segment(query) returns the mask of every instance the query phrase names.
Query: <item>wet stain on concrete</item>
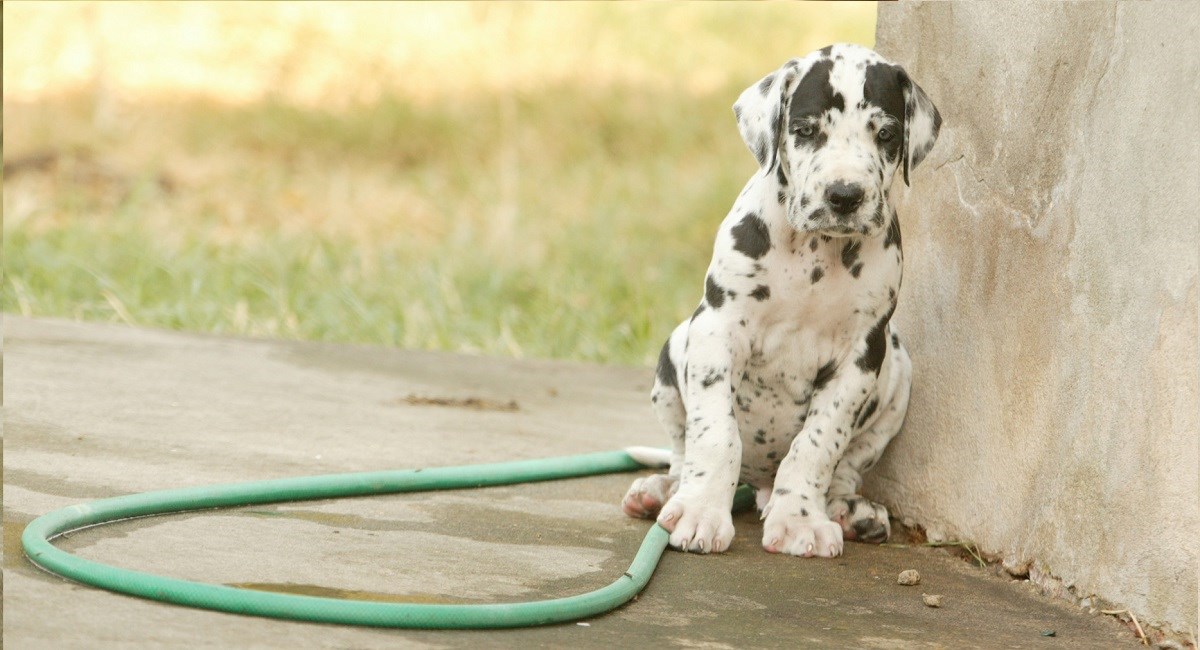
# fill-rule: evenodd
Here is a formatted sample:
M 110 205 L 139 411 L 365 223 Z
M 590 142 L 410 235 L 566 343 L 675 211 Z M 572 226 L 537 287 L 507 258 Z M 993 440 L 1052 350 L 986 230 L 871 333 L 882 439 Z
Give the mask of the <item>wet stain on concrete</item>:
M 42 494 L 75 499 L 83 501 L 120 496 L 126 493 L 105 486 L 101 486 L 77 481 L 27 469 L 4 467 L 4 479 L 6 483 L 28 489 Z
M 245 582 L 243 583 L 226 583 L 226 586 L 249 590 L 359 601 L 411 604 L 445 604 L 464 603 L 467 599 L 451 599 L 435 594 L 399 594 L 343 589 L 306 584 L 285 583 Z
M 4 569 L 12 569 L 27 563 L 21 541 L 22 534 L 26 526 L 35 518 L 26 514 L 5 511 L 3 518 L 3 537 Z
M 257 510 L 232 510 L 227 513 L 233 515 L 240 514 L 256 517 L 268 517 L 284 519 L 306 521 L 336 528 L 348 528 L 360 530 L 403 530 L 409 528 L 403 527 L 398 527 L 387 521 L 372 519 L 352 514 L 305 510 L 290 509 L 284 510 Z

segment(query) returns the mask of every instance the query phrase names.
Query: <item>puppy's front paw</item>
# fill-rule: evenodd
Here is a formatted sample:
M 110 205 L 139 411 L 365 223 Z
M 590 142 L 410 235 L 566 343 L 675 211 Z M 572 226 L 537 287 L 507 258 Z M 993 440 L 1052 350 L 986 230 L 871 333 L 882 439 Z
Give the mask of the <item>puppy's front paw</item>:
M 660 525 L 671 533 L 669 543 L 671 547 L 685 551 L 705 553 L 714 552 L 723 552 L 729 548 L 735 532 L 732 521 L 729 505 L 715 506 L 704 503 L 704 499 L 676 494 L 663 507 L 657 520 Z
M 764 523 L 763 548 L 772 553 L 781 553 L 805 557 L 835 557 L 841 554 L 844 546 L 842 528 L 836 523 L 827 519 L 802 516 L 798 514 L 785 515 L 776 508 L 767 517 Z

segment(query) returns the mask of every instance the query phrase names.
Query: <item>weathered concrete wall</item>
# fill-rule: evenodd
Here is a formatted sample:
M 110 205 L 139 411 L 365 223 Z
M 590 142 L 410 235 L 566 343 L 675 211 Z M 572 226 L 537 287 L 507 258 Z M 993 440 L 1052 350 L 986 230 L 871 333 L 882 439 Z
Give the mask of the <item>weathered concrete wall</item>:
M 1200 7 L 1191 3 L 1048 3 L 880 4 L 876 49 L 908 70 L 936 102 L 945 120 L 940 140 L 899 202 L 907 267 L 896 319 L 915 359 L 915 379 L 908 421 L 866 489 L 936 536 L 974 540 L 1012 565 L 1032 563 L 1034 575 L 1050 573 L 1083 597 L 1094 594 L 1132 609 L 1138 616 L 1194 634 L 1197 625 L 1198 487 L 1198 254 L 1200 242 L 1196 33 L 1200 32 Z

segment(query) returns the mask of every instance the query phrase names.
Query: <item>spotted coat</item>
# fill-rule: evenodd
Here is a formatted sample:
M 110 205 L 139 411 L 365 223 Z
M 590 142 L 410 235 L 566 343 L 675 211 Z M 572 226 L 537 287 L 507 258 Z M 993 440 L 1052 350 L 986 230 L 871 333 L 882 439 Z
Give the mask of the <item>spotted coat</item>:
M 671 532 L 672 547 L 702 552 L 727 550 L 734 533 L 729 511 L 735 486 L 742 481 L 757 488 L 764 521 L 763 546 L 769 551 L 805 556 L 837 556 L 846 538 L 880 543 L 890 532 L 886 508 L 860 496 L 861 475 L 875 463 L 904 420 L 912 366 L 891 321 L 900 288 L 903 256 L 899 221 L 888 197 L 895 176 L 907 177 L 933 146 L 942 120 L 932 102 L 901 68 L 858 45 L 835 45 L 788 62 L 745 90 L 733 107 L 740 133 L 759 165 L 719 227 L 697 310 L 674 329 L 662 350 L 651 400 L 672 441 L 669 473 L 638 479 L 623 500 L 626 513 L 654 517 Z

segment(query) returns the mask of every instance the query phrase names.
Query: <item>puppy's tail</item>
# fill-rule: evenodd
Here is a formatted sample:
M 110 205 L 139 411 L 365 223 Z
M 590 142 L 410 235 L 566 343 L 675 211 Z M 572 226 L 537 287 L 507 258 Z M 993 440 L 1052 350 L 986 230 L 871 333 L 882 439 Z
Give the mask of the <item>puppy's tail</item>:
M 652 468 L 664 468 L 669 466 L 671 454 L 669 450 L 657 448 L 637 446 L 624 448 L 624 451 L 632 457 L 637 462 L 644 466 Z

